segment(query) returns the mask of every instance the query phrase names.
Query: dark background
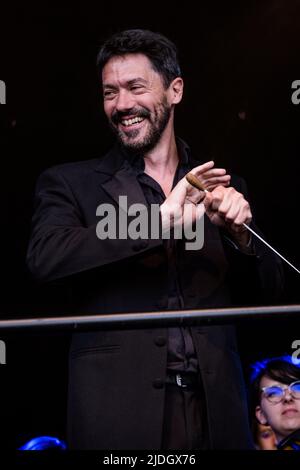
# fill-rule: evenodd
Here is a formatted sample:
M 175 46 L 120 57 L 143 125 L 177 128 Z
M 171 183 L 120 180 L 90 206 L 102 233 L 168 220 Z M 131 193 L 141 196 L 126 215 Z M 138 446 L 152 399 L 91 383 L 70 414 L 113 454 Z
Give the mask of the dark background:
M 64 162 L 88 159 L 103 155 L 113 142 L 103 112 L 100 86 L 95 65 L 96 54 L 103 40 L 112 33 L 127 28 L 146 28 L 163 33 L 178 45 L 185 84 L 185 97 L 176 112 L 176 132 L 188 142 L 200 160 L 214 159 L 217 165 L 244 176 L 248 184 L 257 222 L 269 242 L 299 267 L 300 259 L 298 244 L 299 187 L 300 107 L 291 104 L 292 82 L 300 78 L 300 54 L 299 31 L 300 2 L 295 0 L 239 1 L 203 3 L 147 2 L 106 2 L 94 7 L 83 1 L 82 6 L 23 3 L 1 11 L 0 54 L 0 79 L 7 83 L 7 104 L 0 106 L 1 198 L 1 285 L 0 310 L 2 318 L 33 317 L 51 311 L 51 300 L 44 290 L 34 285 L 26 269 L 25 256 L 30 230 L 34 186 L 38 175 L 47 167 Z M 67 353 L 69 337 L 67 333 L 41 334 L 1 335 L 7 346 L 7 366 L 0 365 L 2 444 L 17 447 L 31 437 L 44 434 L 65 437 L 65 415 L 67 380 Z M 296 319 L 282 318 L 274 321 L 259 320 L 239 324 L 239 343 L 246 376 L 250 362 L 258 358 L 291 351 L 291 342 L 300 338 L 300 322 Z M 299 275 L 286 266 L 286 285 L 280 304 L 300 303 Z

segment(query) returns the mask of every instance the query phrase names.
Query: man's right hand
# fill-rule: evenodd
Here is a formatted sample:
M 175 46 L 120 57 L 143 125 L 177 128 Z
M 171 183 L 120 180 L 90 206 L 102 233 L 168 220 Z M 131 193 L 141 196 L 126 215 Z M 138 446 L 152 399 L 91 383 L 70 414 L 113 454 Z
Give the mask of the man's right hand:
M 185 223 L 192 223 L 198 218 L 204 215 L 205 209 L 202 202 L 205 197 L 205 192 L 193 187 L 184 176 L 178 183 L 160 207 L 160 209 L 162 220 L 162 226 L 163 230 L 169 226 L 173 227 L 181 225 Z M 218 186 L 229 186 L 230 182 L 230 175 L 226 175 L 226 169 L 214 168 L 214 161 L 209 161 L 192 169 L 190 173 L 194 174 L 199 180 L 203 188 L 209 191 L 211 191 Z

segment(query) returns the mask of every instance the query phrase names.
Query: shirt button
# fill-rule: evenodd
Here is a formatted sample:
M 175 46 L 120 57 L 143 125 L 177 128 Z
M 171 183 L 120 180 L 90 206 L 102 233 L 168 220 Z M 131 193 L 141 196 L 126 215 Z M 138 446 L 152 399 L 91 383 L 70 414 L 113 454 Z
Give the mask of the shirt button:
M 160 379 L 155 379 L 152 384 L 155 389 L 160 389 L 164 388 L 165 382 L 164 384 L 164 380 Z
M 133 251 L 140 251 L 147 248 L 148 246 L 148 242 L 144 240 L 134 244 L 132 247 Z
M 156 338 L 155 337 L 154 343 L 158 346 L 165 346 L 166 344 L 166 338 L 161 336 L 160 336 Z

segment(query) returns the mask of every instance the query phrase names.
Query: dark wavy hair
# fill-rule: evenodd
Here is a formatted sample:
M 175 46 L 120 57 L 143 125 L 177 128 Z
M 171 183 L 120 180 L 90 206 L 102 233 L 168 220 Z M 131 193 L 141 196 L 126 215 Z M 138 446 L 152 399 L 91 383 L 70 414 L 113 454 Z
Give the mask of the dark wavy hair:
M 296 362 L 295 362 L 291 356 L 281 356 L 266 359 L 259 361 L 252 365 L 251 388 L 251 400 L 252 408 L 260 404 L 261 390 L 260 383 L 263 376 L 288 385 L 294 381 L 300 380 L 300 365 Z
M 133 53 L 143 53 L 150 61 L 154 70 L 161 75 L 165 89 L 168 88 L 171 82 L 177 77 L 181 76 L 181 72 L 178 60 L 177 48 L 169 39 L 159 33 L 141 29 L 130 29 L 115 34 L 106 40 L 99 52 L 97 58 L 97 65 L 100 75 L 105 64 L 113 57 Z

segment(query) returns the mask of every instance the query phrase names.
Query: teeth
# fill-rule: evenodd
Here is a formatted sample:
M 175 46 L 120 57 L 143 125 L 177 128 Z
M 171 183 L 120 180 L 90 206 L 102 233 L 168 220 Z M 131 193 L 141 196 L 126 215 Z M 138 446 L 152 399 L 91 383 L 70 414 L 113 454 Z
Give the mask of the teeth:
M 129 126 L 139 122 L 142 122 L 143 120 L 143 118 L 139 117 L 135 117 L 135 118 L 127 120 L 122 121 L 122 124 L 126 126 Z

